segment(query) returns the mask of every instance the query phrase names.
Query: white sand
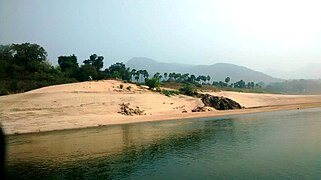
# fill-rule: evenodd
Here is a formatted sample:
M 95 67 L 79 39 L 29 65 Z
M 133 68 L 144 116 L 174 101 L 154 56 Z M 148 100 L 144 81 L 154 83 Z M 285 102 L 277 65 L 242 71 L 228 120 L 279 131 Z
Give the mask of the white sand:
M 192 113 L 191 111 L 194 107 L 204 105 L 199 99 L 181 95 L 168 97 L 159 93 L 150 91 L 145 88 L 139 87 L 133 84 L 125 83 L 113 80 L 107 80 L 105 81 L 73 83 L 46 87 L 24 93 L 5 96 L 0 96 L 0 121 L 6 134 L 23 133 L 46 131 L 76 128 L 91 127 L 95 126 L 117 124 L 163 120 L 189 118 L 213 116 L 218 116 L 230 114 L 238 114 L 285 109 L 290 109 L 312 107 L 321 107 L 321 96 L 296 96 L 265 94 L 237 93 L 238 92 L 215 92 L 210 94 L 228 97 L 238 102 L 245 107 L 252 107 L 253 109 L 249 109 L 222 111 L 216 111 L 201 113 Z M 121 103 L 130 103 L 130 106 L 134 108 L 137 106 L 145 111 L 147 115 L 139 116 L 126 116 L 118 113 Z M 130 91 L 125 88 L 132 86 Z M 123 89 L 120 89 L 120 84 L 123 84 Z M 182 113 L 183 109 L 189 113 Z M 253 108 L 259 106 L 267 106 L 265 107 Z

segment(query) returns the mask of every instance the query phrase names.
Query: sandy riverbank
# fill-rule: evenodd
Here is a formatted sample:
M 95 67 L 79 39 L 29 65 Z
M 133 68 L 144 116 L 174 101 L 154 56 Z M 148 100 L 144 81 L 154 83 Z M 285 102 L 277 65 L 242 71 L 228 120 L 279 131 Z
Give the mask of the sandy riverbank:
M 191 113 L 191 111 L 194 107 L 204 105 L 199 99 L 181 95 L 169 97 L 156 92 L 152 92 L 144 88 L 132 84 L 111 80 L 106 81 L 87 82 L 59 85 L 42 88 L 25 93 L 5 96 L 0 96 L 0 120 L 6 134 L 23 133 L 46 131 L 77 128 L 91 127 L 105 125 L 164 120 L 218 116 L 278 110 L 317 107 L 321 107 L 321 95 L 308 96 L 290 95 L 258 94 L 231 92 L 207 92 L 211 94 L 228 97 L 238 102 L 248 109 L 221 111 L 214 110 L 210 112 Z M 126 116 L 119 113 L 121 103 L 130 103 L 130 106 L 134 108 L 137 106 L 141 109 L 145 110 L 146 115 L 138 116 Z M 130 91 L 126 88 L 131 85 Z M 185 109 L 188 113 L 182 113 Z M 120 87 L 121 83 L 123 86 L 122 90 Z

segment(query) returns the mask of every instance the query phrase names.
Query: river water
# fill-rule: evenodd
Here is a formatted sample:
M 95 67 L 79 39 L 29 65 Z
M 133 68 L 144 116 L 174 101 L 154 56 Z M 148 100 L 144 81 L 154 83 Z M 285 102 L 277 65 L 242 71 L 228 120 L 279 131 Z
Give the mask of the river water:
M 219 178 L 248 179 L 252 178 L 275 179 L 321 179 L 321 107 L 312 109 L 283 111 L 211 118 L 143 123 L 61 131 L 7 137 L 7 147 L 6 174 L 8 179 L 208 179 Z

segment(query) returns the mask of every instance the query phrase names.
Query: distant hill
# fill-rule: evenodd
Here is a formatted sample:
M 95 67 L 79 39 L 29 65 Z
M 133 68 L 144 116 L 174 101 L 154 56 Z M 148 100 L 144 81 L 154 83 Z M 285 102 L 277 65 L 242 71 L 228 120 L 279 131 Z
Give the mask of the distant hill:
M 269 70 L 265 72 L 267 72 L 272 75 L 275 76 L 286 79 L 320 79 L 321 77 L 321 63 L 312 63 L 296 70 L 291 71 L 275 70 Z
M 224 63 L 218 63 L 211 65 L 192 65 L 173 63 L 164 63 L 155 61 L 155 60 L 143 57 L 136 57 L 129 60 L 125 65 L 133 69 L 145 69 L 152 75 L 158 72 L 162 74 L 165 72 L 169 73 L 173 72 L 180 73 L 187 73 L 197 75 L 195 76 L 202 75 L 207 75 L 211 76 L 211 81 L 215 80 L 216 81 L 223 81 L 227 76 L 231 78 L 231 82 L 235 82 L 241 80 L 243 80 L 247 82 L 251 81 L 256 82 L 263 82 L 267 84 L 270 83 L 283 81 L 280 79 L 274 78 L 261 72 L 255 71 L 245 67 L 232 64 Z

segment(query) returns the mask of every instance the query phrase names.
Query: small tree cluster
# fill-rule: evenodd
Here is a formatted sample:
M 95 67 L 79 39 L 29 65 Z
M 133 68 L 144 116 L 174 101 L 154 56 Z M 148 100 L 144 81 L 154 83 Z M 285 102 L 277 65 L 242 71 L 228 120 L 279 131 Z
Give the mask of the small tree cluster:
M 149 79 L 146 79 L 145 84 L 150 88 L 148 89 L 153 89 L 159 87 L 160 86 L 159 79 L 157 78 L 153 78 Z
M 225 79 L 225 82 L 221 81 L 213 81 L 212 85 L 215 86 L 219 87 L 223 87 L 240 88 L 246 88 L 251 89 L 256 88 L 260 88 L 262 87 L 261 83 L 247 82 L 248 83 L 244 82 L 246 81 L 240 80 L 234 83 L 229 84 L 230 80 L 229 76 L 228 78 L 227 76 Z
M 197 95 L 197 92 L 194 86 L 189 84 L 184 84 L 179 90 L 180 93 L 185 95 L 192 96 Z

